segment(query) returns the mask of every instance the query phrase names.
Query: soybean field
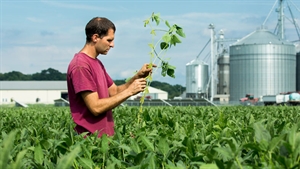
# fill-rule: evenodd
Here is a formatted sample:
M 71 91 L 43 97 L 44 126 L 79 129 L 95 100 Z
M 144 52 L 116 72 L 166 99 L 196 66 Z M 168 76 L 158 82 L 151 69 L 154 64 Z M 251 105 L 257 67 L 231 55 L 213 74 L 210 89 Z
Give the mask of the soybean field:
M 224 169 L 277 168 L 296 169 L 300 168 L 300 106 L 243 106 L 215 107 L 207 106 L 201 107 L 187 106 L 185 107 L 144 107 L 141 114 L 138 107 L 118 107 L 114 109 L 115 135 L 109 137 L 105 135 L 98 139 L 96 133 L 85 138 L 83 134 L 79 135 L 74 132 L 74 124 L 68 107 L 30 107 L 26 108 L 8 107 L 0 107 L 0 169 L 9 169 L 97 169 L 108 168 L 151 169 L 157 168 L 168 169 Z

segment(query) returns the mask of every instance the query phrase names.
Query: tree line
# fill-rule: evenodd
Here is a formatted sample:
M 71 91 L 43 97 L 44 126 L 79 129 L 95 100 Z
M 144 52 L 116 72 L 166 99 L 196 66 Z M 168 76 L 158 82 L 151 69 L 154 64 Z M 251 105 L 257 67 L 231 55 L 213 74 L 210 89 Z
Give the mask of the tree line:
M 66 80 L 66 73 L 62 73 L 52 68 L 49 68 L 33 74 L 24 74 L 20 72 L 16 71 L 12 71 L 7 73 L 0 73 L 0 81 L 28 81 L 32 80 L 39 81 L 43 81 L 49 80 L 53 81 L 58 80 L 56 81 Z M 152 81 L 150 86 L 167 92 L 170 99 L 175 98 L 173 97 L 179 96 L 185 91 L 185 87 L 182 86 L 177 84 L 175 85 L 171 85 L 165 82 L 153 81 Z M 114 81 L 116 85 L 120 85 L 125 83 L 125 79 L 121 80 L 114 80 Z
M 66 73 L 62 73 L 52 68 L 47 68 L 49 69 L 43 70 L 39 73 L 29 74 L 24 74 L 20 72 L 16 71 L 14 71 L 6 73 L 0 73 L 0 80 L 3 81 L 24 81 L 35 80 L 39 81 L 48 80 L 66 80 Z

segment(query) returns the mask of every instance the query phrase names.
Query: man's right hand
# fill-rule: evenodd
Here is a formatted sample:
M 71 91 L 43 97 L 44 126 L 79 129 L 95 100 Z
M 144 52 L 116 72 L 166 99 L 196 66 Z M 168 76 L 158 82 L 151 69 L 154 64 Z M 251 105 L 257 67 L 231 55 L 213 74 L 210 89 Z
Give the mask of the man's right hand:
M 149 65 L 151 64 L 144 64 L 142 67 L 137 73 L 138 78 L 145 78 L 150 74 L 152 73 L 153 68 L 157 67 L 157 66 L 153 64 Z
M 146 87 L 146 83 L 147 83 L 145 79 L 146 78 L 140 78 L 135 80 L 130 84 L 130 87 L 129 85 L 128 90 L 133 94 L 131 95 L 135 95 L 141 92 L 143 92 Z

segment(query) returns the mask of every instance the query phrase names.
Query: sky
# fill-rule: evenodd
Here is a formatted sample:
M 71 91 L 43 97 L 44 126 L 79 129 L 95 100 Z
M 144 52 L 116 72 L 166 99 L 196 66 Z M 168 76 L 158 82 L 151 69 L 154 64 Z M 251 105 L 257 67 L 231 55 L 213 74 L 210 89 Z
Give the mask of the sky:
M 222 29 L 229 45 L 251 33 L 263 25 L 273 33 L 276 26 L 278 13 L 274 11 L 278 6 L 277 0 L 150 0 L 32 0 L 0 0 L 0 73 L 5 73 L 13 71 L 18 71 L 24 74 L 32 74 L 50 68 L 66 73 L 68 65 L 74 54 L 81 50 L 85 43 L 85 26 L 90 19 L 97 16 L 109 18 L 116 26 L 114 46 L 107 55 L 99 55 L 98 59 L 102 61 L 113 80 L 121 80 L 130 77 L 146 63 L 150 61 L 150 49 L 148 45 L 152 40 L 150 27 L 144 27 L 144 20 L 150 17 L 152 13 L 160 13 L 161 18 L 168 21 L 171 25 L 176 24 L 183 28 L 186 37 L 181 39 L 182 43 L 178 44 L 167 51 L 165 57 L 171 65 L 175 66 L 175 78 L 161 76 L 159 67 L 153 71 L 153 80 L 186 86 L 186 64 L 197 58 L 205 62 L 209 62 L 209 47 L 204 48 L 205 44 L 209 41 L 211 33 L 209 25 L 213 23 L 217 37 Z M 285 27 L 287 40 L 292 41 L 299 39 L 295 27 L 290 23 L 291 17 L 286 1 L 289 4 L 296 22 L 300 23 L 300 0 L 288 0 L 284 1 L 286 21 Z M 160 29 L 166 29 L 165 24 L 160 24 Z M 162 36 L 158 34 L 154 43 Z

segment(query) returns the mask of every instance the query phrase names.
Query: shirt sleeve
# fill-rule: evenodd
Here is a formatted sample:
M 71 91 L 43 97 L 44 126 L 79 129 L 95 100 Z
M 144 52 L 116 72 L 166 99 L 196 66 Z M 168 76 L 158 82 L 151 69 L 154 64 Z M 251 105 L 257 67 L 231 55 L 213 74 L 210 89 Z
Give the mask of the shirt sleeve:
M 109 88 L 114 82 L 110 76 L 106 73 L 107 87 Z
M 101 61 L 99 61 L 100 65 L 102 68 L 104 72 L 106 79 L 107 84 L 107 88 L 109 88 L 114 82 L 107 72 L 105 67 L 104 66 Z
M 90 70 L 84 67 L 79 66 L 75 68 L 74 68 L 71 74 L 72 78 L 72 82 L 73 84 L 74 90 L 76 94 L 83 91 L 93 91 L 91 92 L 97 91 L 96 84 L 93 79 L 93 78 L 92 74 Z

